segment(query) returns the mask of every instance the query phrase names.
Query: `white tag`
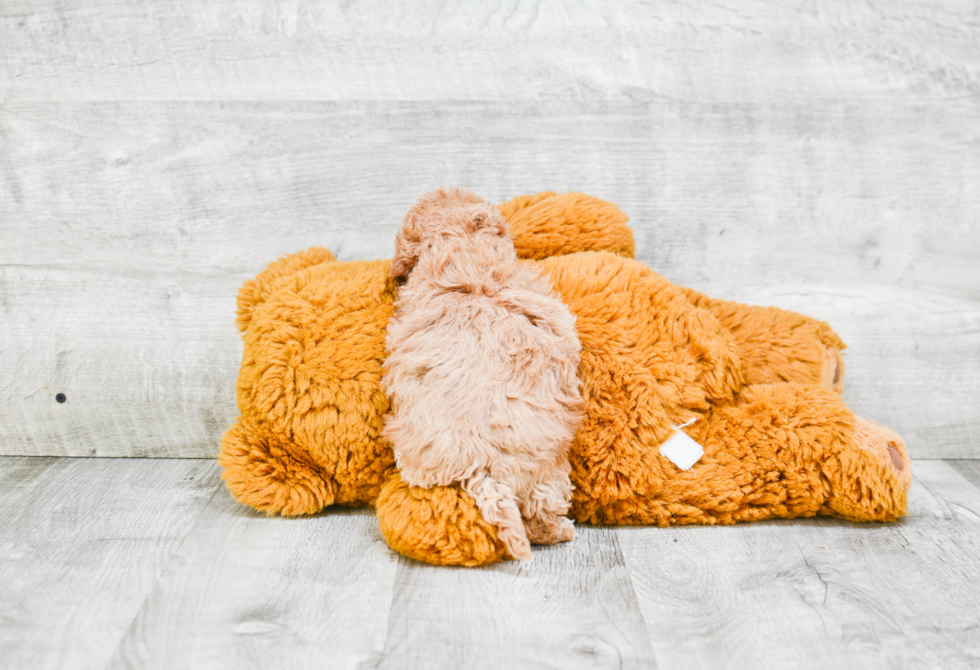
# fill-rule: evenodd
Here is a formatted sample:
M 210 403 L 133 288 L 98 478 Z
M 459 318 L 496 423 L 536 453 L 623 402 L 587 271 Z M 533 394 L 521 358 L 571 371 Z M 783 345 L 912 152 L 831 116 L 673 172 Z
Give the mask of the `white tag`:
M 660 445 L 660 454 L 667 458 L 679 468 L 683 470 L 688 470 L 703 456 L 704 452 L 702 446 L 680 430 L 680 428 L 693 423 L 694 419 L 678 427 L 674 427 L 672 435 Z

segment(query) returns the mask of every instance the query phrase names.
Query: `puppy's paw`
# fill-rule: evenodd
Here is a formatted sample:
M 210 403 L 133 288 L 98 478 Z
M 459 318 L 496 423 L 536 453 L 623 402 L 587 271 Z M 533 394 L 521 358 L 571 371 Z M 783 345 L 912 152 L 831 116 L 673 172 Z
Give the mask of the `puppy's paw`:
M 570 519 L 562 517 L 559 522 L 559 530 L 557 542 L 565 542 L 574 540 L 576 536 L 576 531 L 574 525 Z
M 571 541 L 575 539 L 576 533 L 573 523 L 567 517 L 558 517 L 544 518 L 538 517 L 527 520 L 527 533 L 531 542 L 535 544 L 551 545 L 561 542 Z
M 501 532 L 499 538 L 504 544 L 508 552 L 512 558 L 529 563 L 533 562 L 533 556 L 530 542 L 527 536 L 511 533 Z

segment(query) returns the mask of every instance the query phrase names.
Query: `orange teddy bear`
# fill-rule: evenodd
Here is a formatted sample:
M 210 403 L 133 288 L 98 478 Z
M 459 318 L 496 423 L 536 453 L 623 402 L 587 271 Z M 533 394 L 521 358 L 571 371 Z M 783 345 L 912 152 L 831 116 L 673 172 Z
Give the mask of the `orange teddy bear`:
M 839 397 L 843 387 L 843 344 L 827 324 L 791 312 L 716 300 L 673 284 L 632 258 L 634 247 L 626 216 L 615 205 L 580 193 L 542 193 L 501 204 L 519 255 L 537 264 L 574 315 L 583 351 L 579 373 L 587 409 L 570 452 L 574 490 L 570 516 L 582 524 L 724 524 L 761 519 L 829 515 L 857 521 L 889 521 L 904 515 L 912 467 L 900 436 L 853 414 Z M 389 401 L 381 387 L 386 325 L 392 314 L 394 290 L 387 260 L 339 262 L 326 249 L 314 248 L 276 261 L 239 291 L 237 323 L 244 337 L 244 354 L 236 391 L 241 415 L 224 437 L 219 458 L 227 488 L 241 502 L 262 511 L 287 515 L 314 514 L 331 505 L 373 505 L 388 544 L 404 555 L 435 564 L 476 566 L 507 557 L 494 527 L 481 517 L 472 499 L 457 486 L 415 490 L 400 481 L 391 448 L 380 436 Z M 704 450 L 692 468 L 682 470 L 660 450 L 680 425 Z

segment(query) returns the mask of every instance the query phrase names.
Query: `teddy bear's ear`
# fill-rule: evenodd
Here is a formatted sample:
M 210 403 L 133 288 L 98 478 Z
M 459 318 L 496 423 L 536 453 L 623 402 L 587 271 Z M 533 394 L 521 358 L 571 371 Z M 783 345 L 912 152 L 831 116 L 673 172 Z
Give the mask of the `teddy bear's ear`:
M 252 314 L 257 306 L 263 303 L 268 295 L 285 280 L 308 267 L 322 263 L 335 261 L 335 257 L 329 250 L 319 247 L 313 247 L 299 253 L 283 257 L 272 263 L 256 277 L 245 282 L 239 291 L 237 297 L 237 314 L 236 323 L 241 333 L 246 331 L 251 321 Z
M 518 256 L 530 259 L 540 259 L 585 251 L 605 251 L 629 258 L 634 258 L 634 240 L 632 231 L 626 224 L 629 217 L 613 203 L 583 193 L 573 192 L 561 194 L 546 192 L 531 196 L 520 196 L 498 206 L 508 224 Z

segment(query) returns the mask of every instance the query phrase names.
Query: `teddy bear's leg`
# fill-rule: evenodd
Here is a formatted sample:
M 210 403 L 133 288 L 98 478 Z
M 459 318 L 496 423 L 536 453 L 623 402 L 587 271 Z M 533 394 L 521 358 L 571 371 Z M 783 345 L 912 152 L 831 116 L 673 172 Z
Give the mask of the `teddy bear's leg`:
M 775 517 L 784 518 L 828 514 L 861 521 L 888 521 L 904 515 L 911 478 L 911 466 L 902 440 L 894 433 L 854 416 L 836 393 L 818 385 L 783 383 L 746 387 L 732 404 L 718 407 L 685 431 L 704 448 L 705 454 L 691 471 L 677 471 L 665 481 L 657 497 L 674 503 L 677 511 L 670 523 L 731 522 Z M 697 512 L 685 513 L 681 503 L 692 506 Z
M 236 421 L 223 437 L 218 460 L 223 469 L 222 477 L 234 498 L 242 503 L 271 514 L 300 515 L 317 513 L 334 502 L 334 489 L 330 482 L 325 480 L 315 465 L 299 459 L 285 447 Z
M 797 313 L 773 307 L 757 307 L 730 301 L 712 299 L 691 289 L 684 289 L 687 296 L 696 306 L 706 309 L 731 331 L 737 342 L 747 384 L 762 384 L 782 382 L 816 383 L 841 394 L 844 388 L 844 364 L 842 350 L 846 347 L 828 324 Z
M 615 204 L 586 194 L 575 192 L 561 194 L 544 192 L 531 196 L 520 196 L 498 206 L 509 227 L 519 257 L 539 260 L 547 257 L 565 255 L 582 251 L 606 251 L 630 258 L 634 257 L 634 242 L 632 230 L 626 225 L 628 218 Z
M 437 565 L 479 566 L 489 564 L 508 556 L 505 546 L 498 538 L 497 529 L 483 518 L 473 498 L 457 485 L 426 488 L 408 486 L 396 471 L 382 486 L 376 505 L 380 529 L 388 544 L 396 551 L 410 558 Z
M 855 415 L 851 438 L 855 448 L 834 455 L 825 462 L 825 471 L 831 483 L 832 494 L 821 512 L 855 521 L 889 521 L 901 517 L 905 511 L 908 491 L 912 481 L 911 461 L 902 437 L 890 429 Z

